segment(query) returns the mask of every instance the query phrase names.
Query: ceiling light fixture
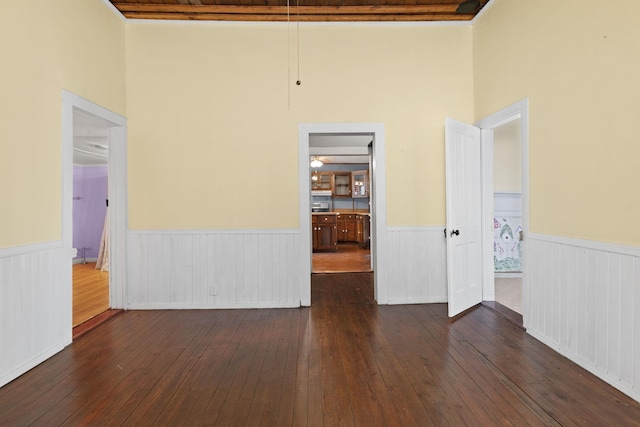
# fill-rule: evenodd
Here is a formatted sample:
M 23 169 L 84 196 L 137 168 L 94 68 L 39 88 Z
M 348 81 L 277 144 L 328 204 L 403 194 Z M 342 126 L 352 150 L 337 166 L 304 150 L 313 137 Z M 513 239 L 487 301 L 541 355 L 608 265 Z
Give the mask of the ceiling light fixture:
M 461 2 L 456 10 L 457 15 L 458 14 L 469 14 L 473 13 L 479 8 L 481 4 L 479 0 L 466 0 Z
M 94 152 L 84 150 L 74 147 L 73 146 L 73 151 L 89 155 L 101 157 L 105 158 L 109 158 L 110 157 L 106 154 L 105 154 Z
M 314 168 L 318 168 L 322 166 L 323 164 L 323 162 L 318 159 L 319 158 L 313 157 L 311 161 L 310 166 Z

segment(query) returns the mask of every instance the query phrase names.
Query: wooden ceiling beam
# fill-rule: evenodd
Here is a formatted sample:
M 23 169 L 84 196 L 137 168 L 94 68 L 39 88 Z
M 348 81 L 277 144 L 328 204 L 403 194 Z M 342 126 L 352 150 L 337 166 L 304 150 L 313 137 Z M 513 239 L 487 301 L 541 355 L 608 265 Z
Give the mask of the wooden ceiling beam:
M 136 3 L 136 4 L 129 3 L 113 2 L 114 6 L 124 14 L 129 13 L 166 14 L 202 15 L 217 14 L 251 14 L 258 15 L 279 14 L 287 14 L 287 6 L 210 5 L 183 5 Z M 417 15 L 430 14 L 439 14 L 454 15 L 457 6 L 453 4 L 448 5 L 391 5 L 375 6 L 371 5 L 361 6 L 298 6 L 292 5 L 289 9 L 292 14 L 309 15 L 355 15 L 404 14 L 413 14 Z
M 255 11 L 240 13 L 201 13 L 197 14 L 179 13 L 158 13 L 136 12 L 125 12 L 124 16 L 129 19 L 163 20 L 222 21 L 252 21 L 281 22 L 285 21 L 318 22 L 340 21 L 344 22 L 355 21 L 353 22 L 380 21 L 467 21 L 472 19 L 474 15 L 454 14 L 443 14 L 389 13 L 367 14 L 329 14 L 319 12 L 315 14 L 297 14 L 291 13 L 288 17 L 286 11 L 282 13 L 273 13 L 263 14 Z
M 248 14 L 199 14 L 195 15 L 183 14 L 161 14 L 128 12 L 123 15 L 129 19 L 162 20 L 220 21 L 277 22 L 297 21 L 304 22 L 387 22 L 397 21 L 399 22 L 422 21 L 464 21 L 472 19 L 467 15 L 461 15 L 457 14 L 451 15 L 432 14 L 418 15 L 409 14 L 357 15 L 292 15 L 288 20 L 287 15 L 278 15 L 272 14 L 268 15 Z

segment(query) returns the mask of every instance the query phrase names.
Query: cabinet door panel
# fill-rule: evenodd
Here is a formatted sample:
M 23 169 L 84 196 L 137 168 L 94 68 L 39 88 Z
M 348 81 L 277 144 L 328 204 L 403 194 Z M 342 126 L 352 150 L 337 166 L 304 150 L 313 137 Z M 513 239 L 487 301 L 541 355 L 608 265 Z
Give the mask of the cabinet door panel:
M 334 173 L 334 188 L 333 193 L 335 197 L 351 197 L 351 173 Z
M 370 217 L 367 215 L 359 215 L 358 217 L 356 229 L 356 241 L 364 248 L 368 248 L 370 243 Z
M 341 215 L 339 217 L 338 215 L 337 230 L 337 238 L 338 242 L 342 242 L 346 241 L 346 222 L 345 218 Z
M 357 223 L 355 219 L 353 219 L 345 222 L 345 240 L 348 241 L 353 242 L 357 241 Z
M 318 250 L 335 250 L 337 242 L 337 226 L 334 224 L 320 224 L 317 226 L 318 240 Z
M 364 170 L 365 171 L 356 171 L 352 172 L 351 183 L 352 181 L 352 198 L 364 198 L 369 196 L 369 186 L 368 171 Z
M 333 185 L 332 184 L 333 174 L 326 172 L 312 172 L 312 190 L 332 190 Z
M 368 215 L 364 215 L 366 216 L 363 216 L 363 232 L 362 241 L 363 239 L 362 246 L 365 248 L 369 248 L 370 244 L 370 218 Z

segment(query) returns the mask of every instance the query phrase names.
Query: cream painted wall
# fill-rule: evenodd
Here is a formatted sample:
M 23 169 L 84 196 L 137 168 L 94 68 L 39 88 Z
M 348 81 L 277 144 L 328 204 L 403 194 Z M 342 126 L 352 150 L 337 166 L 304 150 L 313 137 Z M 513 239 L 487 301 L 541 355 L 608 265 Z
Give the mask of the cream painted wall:
M 636 82 L 640 71 L 640 57 L 636 54 L 640 41 L 640 29 L 635 18 L 640 9 L 640 3 L 634 0 L 620 0 L 613 2 L 592 2 L 586 7 L 583 1 L 529 0 L 496 0 L 473 26 L 473 41 L 476 120 L 525 97 L 530 99 L 530 227 L 532 232 L 638 246 L 640 242 L 640 198 L 636 187 L 640 179 L 640 145 L 637 140 L 640 105 L 640 85 Z
M 35 0 L 27 2 L 6 2 L 0 15 L 0 52 L 3 64 L 0 70 L 0 92 L 2 96 L 0 108 L 0 198 L 2 205 L 0 212 L 0 248 L 61 239 L 61 116 L 62 90 L 66 89 L 121 114 L 125 113 L 124 60 L 125 23 L 99 0 Z
M 494 129 L 494 189 L 495 192 L 522 192 L 521 153 L 520 122 L 521 120 L 517 119 Z
M 129 223 L 131 229 L 183 229 L 298 228 L 298 122 L 384 122 L 386 136 L 388 225 L 439 225 L 444 223 L 444 116 L 473 121 L 473 88 L 470 26 L 301 25 L 300 32 L 300 86 L 296 86 L 297 72 L 295 33 L 282 24 L 271 25 L 150 23 L 133 23 L 127 25 L 127 110 L 129 134 Z M 291 37 L 291 59 L 288 63 L 287 34 Z

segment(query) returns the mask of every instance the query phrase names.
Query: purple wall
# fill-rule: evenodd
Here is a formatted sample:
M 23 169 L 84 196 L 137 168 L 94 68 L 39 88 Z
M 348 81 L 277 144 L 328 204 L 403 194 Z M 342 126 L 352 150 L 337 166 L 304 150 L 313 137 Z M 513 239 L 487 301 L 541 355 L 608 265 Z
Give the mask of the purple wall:
M 73 192 L 73 247 L 78 249 L 78 256 L 75 260 L 82 260 L 83 248 L 87 248 L 85 254 L 86 259 L 97 258 L 106 212 L 106 200 L 108 195 L 107 176 L 107 166 L 82 166 L 74 165 Z

